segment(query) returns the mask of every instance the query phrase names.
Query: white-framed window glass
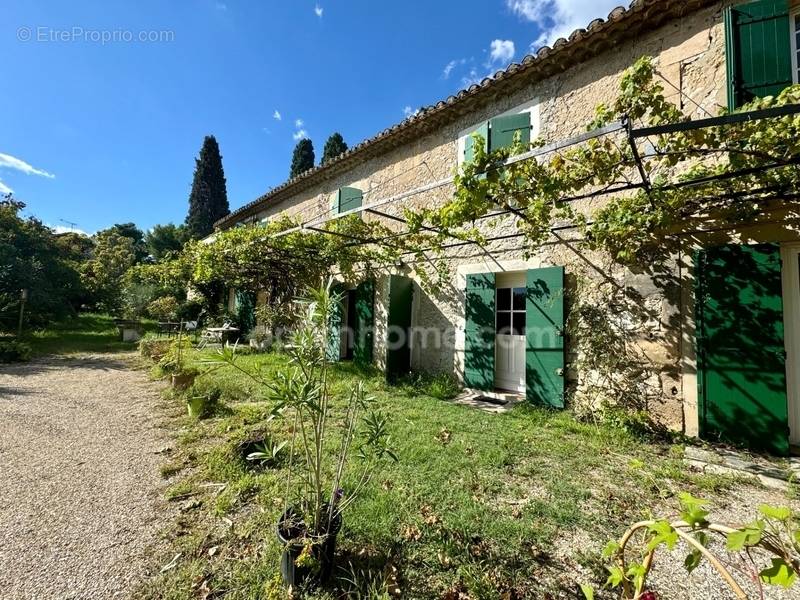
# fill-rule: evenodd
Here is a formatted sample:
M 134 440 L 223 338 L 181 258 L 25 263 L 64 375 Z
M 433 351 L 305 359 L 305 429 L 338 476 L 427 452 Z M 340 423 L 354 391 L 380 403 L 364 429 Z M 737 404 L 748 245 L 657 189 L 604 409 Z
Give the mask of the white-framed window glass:
M 790 12 L 789 19 L 790 17 L 792 60 L 792 77 L 795 84 L 800 83 L 800 7 L 796 7 Z
M 526 335 L 526 288 L 522 287 L 520 288 L 498 288 L 496 291 L 496 334 L 501 335 Z

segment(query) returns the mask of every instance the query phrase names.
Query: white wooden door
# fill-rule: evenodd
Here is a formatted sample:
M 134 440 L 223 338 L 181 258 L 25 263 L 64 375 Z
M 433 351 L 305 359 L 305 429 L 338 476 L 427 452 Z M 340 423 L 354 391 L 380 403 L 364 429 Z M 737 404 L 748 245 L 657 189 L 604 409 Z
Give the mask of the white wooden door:
M 526 339 L 525 333 L 526 311 L 526 279 L 525 272 L 519 273 L 504 273 L 496 275 L 496 296 L 495 301 L 496 315 L 495 362 L 495 387 L 499 389 L 525 393 L 525 362 Z
M 790 432 L 789 441 L 791 445 L 800 446 L 800 244 L 784 244 L 781 249 L 782 259 L 782 268 L 784 315 L 784 335 L 786 354 L 786 378 L 789 428 Z

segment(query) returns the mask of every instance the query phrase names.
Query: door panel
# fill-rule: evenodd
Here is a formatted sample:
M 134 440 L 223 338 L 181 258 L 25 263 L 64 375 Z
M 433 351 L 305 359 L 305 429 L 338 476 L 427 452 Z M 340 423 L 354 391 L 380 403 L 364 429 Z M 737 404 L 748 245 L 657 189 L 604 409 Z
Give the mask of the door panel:
M 326 351 L 326 359 L 330 362 L 337 362 L 341 360 L 342 350 L 343 327 L 346 316 L 344 309 L 343 300 L 346 293 L 342 285 L 337 283 L 331 287 L 331 294 L 340 300 L 332 306 L 331 313 L 328 317 L 327 346 Z
M 526 388 L 528 400 L 534 403 L 559 408 L 564 408 L 564 267 L 548 267 L 527 271 L 526 326 Z
M 362 366 L 371 364 L 373 360 L 374 334 L 374 280 L 365 280 L 357 286 L 351 299 L 355 308 L 354 322 L 352 326 L 353 332 L 353 361 Z
M 780 252 L 777 245 L 764 244 L 749 246 L 727 245 L 700 251 L 696 257 L 697 290 L 696 294 L 697 345 L 701 435 L 706 438 L 725 440 L 751 448 L 781 454 L 788 453 L 788 421 L 785 368 L 784 334 Z
M 466 275 L 465 304 L 464 382 L 466 387 L 483 390 L 492 390 L 494 385 L 494 351 L 495 329 L 495 273 L 489 273 Z
M 526 317 L 526 286 L 525 272 L 519 273 L 506 273 L 497 276 L 496 305 L 495 370 L 495 388 L 525 393 L 526 347 L 525 325 Z
M 412 317 L 413 283 L 410 278 L 391 274 L 389 282 L 389 305 L 387 323 L 388 327 L 386 357 L 386 379 L 391 382 L 410 371 L 410 332 Z
M 497 335 L 495 343 L 496 347 L 496 355 L 495 386 L 500 389 L 525 392 L 526 351 L 525 344 L 525 336 L 509 335 Z

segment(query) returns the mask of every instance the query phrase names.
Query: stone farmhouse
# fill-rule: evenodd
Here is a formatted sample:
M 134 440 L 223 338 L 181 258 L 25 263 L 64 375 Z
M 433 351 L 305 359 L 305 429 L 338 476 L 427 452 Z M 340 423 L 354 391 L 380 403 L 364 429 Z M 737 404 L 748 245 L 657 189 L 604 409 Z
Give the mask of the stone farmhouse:
M 455 242 L 444 249 L 451 273 L 448 285 L 434 293 L 424 289 L 411 264 L 402 263 L 371 280 L 342 282 L 341 337 L 334 358 L 368 360 L 386 371 L 390 379 L 410 371 L 451 372 L 470 389 L 490 397 L 516 396 L 557 408 L 569 403 L 613 401 L 627 392 L 640 398 L 644 409 L 669 428 L 691 435 L 726 440 L 783 455 L 800 442 L 800 237 L 784 211 L 777 207 L 742 228 L 696 232 L 685 237 L 665 272 L 637 272 L 576 248 L 576 231 L 559 230 L 540 248 L 522 248 L 512 215 L 478 223 L 490 241 L 486 246 Z M 756 96 L 773 95 L 797 80 L 800 7 L 787 0 L 758 0 L 746 3 L 714 0 L 634 0 L 628 8 L 619 8 L 554 44 L 369 138 L 336 159 L 292 179 L 237 210 L 216 224 L 218 230 L 265 222 L 284 214 L 308 224 L 349 210 L 369 219 L 402 216 L 402 209 L 441 204 L 453 195 L 452 173 L 471 156 L 474 131 L 482 132 L 490 149 L 511 145 L 517 131 L 524 141 L 541 138 L 548 144 L 584 133 L 598 103 L 613 101 L 622 72 L 643 55 L 653 56 L 669 98 L 694 120 L 718 114 L 722 106 L 734 109 Z M 597 331 L 608 331 L 608 345 L 601 352 L 608 364 L 617 364 L 617 377 L 608 377 L 581 355 L 579 338 L 569 328 L 570 311 L 582 296 L 589 301 L 602 284 L 616 291 L 598 307 Z

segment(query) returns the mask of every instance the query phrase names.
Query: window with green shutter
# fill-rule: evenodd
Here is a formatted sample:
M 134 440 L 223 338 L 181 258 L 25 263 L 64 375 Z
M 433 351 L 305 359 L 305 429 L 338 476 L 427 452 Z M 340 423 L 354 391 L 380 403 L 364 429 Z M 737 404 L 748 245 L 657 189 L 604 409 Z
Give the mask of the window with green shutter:
M 509 148 L 513 147 L 515 135 L 519 134 L 521 143 L 527 147 L 530 143 L 531 131 L 531 116 L 529 112 L 522 112 L 524 113 L 501 116 L 490 120 L 489 150 L 494 151 L 504 148 Z
M 475 141 L 474 134 L 477 134 L 481 136 L 483 140 L 484 151 L 488 150 L 489 130 L 488 122 L 483 124 L 467 136 L 465 141 L 464 158 L 464 162 L 472 162 L 475 155 Z
M 337 190 L 336 207 L 338 213 L 346 212 L 358 208 L 362 206 L 363 192 L 359 189 L 351 187 L 344 187 Z
M 776 95 L 793 83 L 792 36 L 794 32 L 790 25 L 788 0 L 760 0 L 728 7 L 725 12 L 726 49 L 729 109 L 733 110 L 759 97 Z

